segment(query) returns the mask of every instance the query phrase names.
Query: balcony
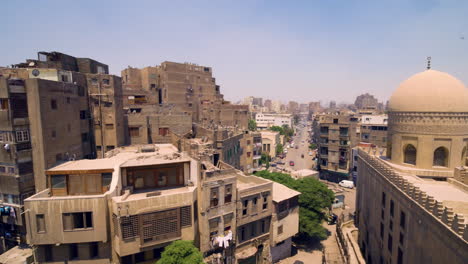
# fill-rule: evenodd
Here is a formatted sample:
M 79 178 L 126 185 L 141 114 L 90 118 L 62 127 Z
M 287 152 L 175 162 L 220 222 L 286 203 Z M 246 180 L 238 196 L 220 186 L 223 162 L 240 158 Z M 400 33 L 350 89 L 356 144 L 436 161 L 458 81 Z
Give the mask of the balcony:
M 24 201 L 24 206 L 27 213 L 26 219 L 28 223 L 28 243 L 36 245 L 53 244 L 81 243 L 103 241 L 108 241 L 107 232 L 107 218 L 106 216 L 107 206 L 105 195 L 62 196 L 50 196 L 50 189 L 46 189 L 30 197 Z M 79 222 L 72 223 L 66 222 L 64 217 L 73 213 L 87 213 L 88 222 L 86 226 L 81 226 Z M 44 228 L 39 225 L 38 215 L 42 215 L 43 223 L 41 224 Z M 69 229 L 66 224 L 71 224 Z

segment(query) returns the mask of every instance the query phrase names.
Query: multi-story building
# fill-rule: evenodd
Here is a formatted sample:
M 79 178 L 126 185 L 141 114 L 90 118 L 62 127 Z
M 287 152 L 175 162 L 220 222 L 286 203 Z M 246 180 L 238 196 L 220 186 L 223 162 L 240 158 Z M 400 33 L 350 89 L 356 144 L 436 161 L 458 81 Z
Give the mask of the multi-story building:
M 279 132 L 269 131 L 261 131 L 262 149 L 262 153 L 265 153 L 271 157 L 275 157 L 276 155 L 276 148 L 279 143 L 280 145 L 280 134 Z
M 361 142 L 370 143 L 376 145 L 376 146 L 385 148 L 387 145 L 387 131 L 388 115 L 362 115 L 360 118 L 360 136 L 361 134 L 360 140 Z
M 267 129 L 273 126 L 279 126 L 281 127 L 285 125 L 292 127 L 292 115 L 290 114 L 265 113 L 257 113 L 255 117 L 256 122 L 258 130 L 259 129 Z
M 272 101 L 270 99 L 266 99 L 268 100 L 265 100 L 263 105 L 266 109 L 265 108 L 266 112 L 270 112 L 274 109 L 272 108 L 273 106 Z
M 47 184 L 43 172 L 48 168 L 69 160 L 96 157 L 96 148 L 95 131 L 99 130 L 92 119 L 101 120 L 94 111 L 100 105 L 91 100 L 97 94 L 88 84 L 88 79 L 99 77 L 109 81 L 103 88 L 102 94 L 110 94 L 102 98 L 102 103 L 106 100 L 115 106 L 104 105 L 102 113 L 107 125 L 103 135 L 112 146 L 120 146 L 124 138 L 121 128 L 124 124 L 121 112 L 121 106 L 115 98 L 121 98 L 119 94 L 120 81 L 118 77 L 105 74 L 108 70 L 107 65 L 88 59 L 82 59 L 55 52 L 49 53 L 39 52 L 39 60 L 30 60 L 26 63 L 17 64 L 12 68 L 0 68 L 0 89 L 2 93 L 2 112 L 1 123 L 5 155 L 0 162 L 5 165 L 2 182 L 3 204 L 16 211 L 7 218 L 2 218 L 2 222 L 9 224 L 0 227 L 1 238 L 5 240 L 6 249 L 25 241 L 24 216 L 22 208 L 23 200 L 35 192 L 43 190 Z
M 468 121 L 468 91 L 460 81 L 448 74 L 432 70 L 428 70 L 413 76 L 401 84 L 392 95 L 389 105 L 388 135 L 389 147 L 386 152 L 380 148 L 367 147 L 358 149 L 356 217 L 356 222 L 359 229 L 359 242 L 363 255 L 369 263 L 466 263 L 468 256 L 468 234 L 466 214 L 468 206 L 467 175 Z
M 241 147 L 243 151 L 243 155 L 241 157 L 241 170 L 247 173 L 252 173 L 259 169 L 260 165 L 259 161 L 260 161 L 262 149 L 262 140 L 261 133 L 257 132 L 245 131 L 242 139 L 241 140 Z
M 366 93 L 356 97 L 356 99 L 354 105 L 357 109 L 370 110 L 376 110 L 378 107 L 378 100 L 372 95 L 368 93 Z
M 289 113 L 294 114 L 299 111 L 299 103 L 294 101 L 290 101 L 288 102 L 288 106 L 287 108 Z
M 246 176 L 232 167 L 222 162 L 215 166 L 204 158 L 196 159 L 168 144 L 127 146 L 108 152 L 105 159 L 71 161 L 45 171 L 49 184 L 47 189 L 32 196 L 25 201 L 28 231 L 28 242 L 33 246 L 36 260 L 42 263 L 68 262 L 73 263 L 141 263 L 159 258 L 164 247 L 174 240 L 194 240 L 208 261 L 215 259 L 225 263 L 251 263 L 252 259 L 258 263 L 271 263 L 271 246 L 277 247 L 281 258 L 288 255 L 288 248 L 281 243 L 297 233 L 298 226 L 297 211 L 297 193 L 283 186 L 278 186 L 270 181 L 253 176 Z M 273 226 L 277 232 L 272 232 Z
M 337 180 L 349 177 L 351 150 L 359 141 L 359 118 L 352 114 L 327 114 L 317 115 L 314 120 L 314 140 L 318 146 L 318 164 L 320 168 L 321 177 L 324 177 L 330 180 Z

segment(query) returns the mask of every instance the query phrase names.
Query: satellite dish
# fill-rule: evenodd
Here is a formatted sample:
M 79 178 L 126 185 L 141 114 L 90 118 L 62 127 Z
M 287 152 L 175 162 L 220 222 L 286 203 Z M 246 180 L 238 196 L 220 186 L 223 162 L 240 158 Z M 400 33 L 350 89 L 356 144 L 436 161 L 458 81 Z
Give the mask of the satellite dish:
M 32 71 L 32 75 L 37 77 L 40 73 L 41 72 L 37 69 L 35 69 Z

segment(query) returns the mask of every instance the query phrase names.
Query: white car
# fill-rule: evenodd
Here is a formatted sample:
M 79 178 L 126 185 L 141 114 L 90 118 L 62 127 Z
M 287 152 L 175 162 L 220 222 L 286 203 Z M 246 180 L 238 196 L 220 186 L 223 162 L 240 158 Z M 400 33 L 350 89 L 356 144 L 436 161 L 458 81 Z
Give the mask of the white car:
M 352 188 L 354 188 L 354 184 L 353 181 L 345 180 L 341 180 L 343 181 L 339 182 L 339 186 L 346 188 L 354 189 Z

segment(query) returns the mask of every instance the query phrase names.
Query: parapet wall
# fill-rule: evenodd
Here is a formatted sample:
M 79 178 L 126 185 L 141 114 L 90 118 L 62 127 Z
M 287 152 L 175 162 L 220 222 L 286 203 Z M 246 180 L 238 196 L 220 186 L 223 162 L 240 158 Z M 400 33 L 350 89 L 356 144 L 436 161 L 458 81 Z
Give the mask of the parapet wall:
M 437 201 L 434 197 L 430 196 L 425 192 L 420 190 L 420 188 L 415 186 L 407 180 L 398 172 L 371 154 L 359 148 L 358 153 L 359 157 L 370 166 L 376 170 L 381 175 L 394 185 L 413 200 L 428 213 L 444 224 L 449 229 L 466 242 L 468 242 L 468 229 L 463 214 L 455 214 L 453 208 L 444 206 L 441 201 Z

